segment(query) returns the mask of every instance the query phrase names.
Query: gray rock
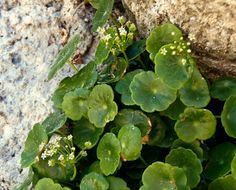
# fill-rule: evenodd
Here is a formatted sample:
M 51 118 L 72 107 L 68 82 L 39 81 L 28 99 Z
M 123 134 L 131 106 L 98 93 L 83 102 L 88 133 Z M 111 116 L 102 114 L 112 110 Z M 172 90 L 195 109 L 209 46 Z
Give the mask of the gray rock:
M 213 0 L 209 1 L 203 0 L 190 0 L 188 1 L 178 0 L 123 0 L 124 4 L 132 15 L 136 22 L 140 33 L 143 37 L 148 35 L 155 26 L 165 22 L 170 22 L 175 24 L 182 29 L 186 35 L 190 34 L 195 36 L 195 40 L 193 41 L 192 48 L 195 52 L 198 63 L 203 73 L 209 78 L 213 79 L 219 76 L 236 76 L 236 1 L 226 0 Z
M 87 50 L 93 41 L 93 37 L 89 31 L 91 26 L 89 22 L 93 14 L 93 10 L 82 5 L 78 7 L 78 1 L 74 0 L 0 0 L 0 85 L 0 165 L 0 190 L 13 189 L 13 186 L 23 180 L 28 171 L 20 169 L 20 155 L 23 149 L 24 143 L 28 133 L 34 123 L 42 121 L 52 110 L 52 103 L 50 99 L 52 93 L 61 79 L 73 73 L 67 65 L 54 79 L 49 82 L 47 80 L 47 74 L 54 58 L 58 51 L 67 40 L 71 36 L 75 33 L 79 33 L 81 37 L 81 42 L 78 48 L 78 52 L 82 54 L 87 53 Z

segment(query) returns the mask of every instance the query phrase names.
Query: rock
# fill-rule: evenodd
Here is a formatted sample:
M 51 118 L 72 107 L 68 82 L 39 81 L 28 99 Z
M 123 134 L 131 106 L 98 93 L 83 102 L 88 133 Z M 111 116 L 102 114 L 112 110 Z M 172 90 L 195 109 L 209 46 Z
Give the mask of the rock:
M 49 83 L 47 80 L 47 74 L 54 58 L 58 51 L 74 33 L 79 33 L 81 37 L 81 42 L 78 49 L 78 53 L 85 54 L 93 41 L 93 37 L 89 30 L 91 26 L 90 21 L 94 12 L 91 7 L 86 7 L 77 0 L 0 0 L 0 85 L 0 165 L 0 190 L 14 189 L 12 187 L 22 181 L 27 174 L 27 170 L 20 169 L 20 156 L 28 133 L 34 123 L 43 121 L 52 110 L 52 104 L 50 98 L 59 81 L 66 76 L 73 73 L 67 66 L 53 79 Z
M 211 79 L 214 79 L 220 76 L 232 76 L 236 77 L 236 1 L 226 0 L 213 0 L 209 1 L 203 0 L 188 0 L 190 1 L 175 0 L 122 0 L 126 7 L 132 15 L 136 22 L 140 33 L 143 37 L 147 36 L 154 27 L 164 22 L 170 22 L 175 24 L 182 29 L 186 35 L 190 34 L 196 37 L 194 41 L 193 40 L 192 49 L 193 49 L 199 65 L 204 75 Z

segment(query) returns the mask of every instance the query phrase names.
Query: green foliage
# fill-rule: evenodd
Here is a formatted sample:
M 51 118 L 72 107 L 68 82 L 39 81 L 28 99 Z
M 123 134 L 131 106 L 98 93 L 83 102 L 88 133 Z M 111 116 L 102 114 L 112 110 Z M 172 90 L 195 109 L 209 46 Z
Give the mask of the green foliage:
M 80 37 L 78 34 L 74 36 L 73 37 L 65 46 L 59 53 L 56 58 L 53 65 L 50 70 L 49 74 L 48 75 L 48 79 L 51 80 L 59 69 L 60 69 L 68 62 L 71 57 L 75 52 L 77 48 L 77 46 L 80 41 Z
M 179 148 L 171 150 L 167 156 L 166 158 L 166 162 L 174 166 L 180 167 L 181 169 L 182 167 L 185 172 L 187 177 L 187 185 L 191 187 L 192 188 L 196 187 L 197 185 L 200 181 L 200 174 L 202 171 L 202 167 L 201 162 L 198 158 L 197 156 L 192 150 L 179 147 Z
M 205 140 L 211 138 L 215 132 L 216 124 L 216 120 L 214 116 L 211 111 L 205 109 L 189 108 L 184 109 L 184 113 L 180 114 L 180 119 L 176 122 L 175 126 L 175 130 L 177 134 L 180 139 L 186 142 L 191 142 L 197 139 L 201 140 Z
M 109 187 L 109 185 L 108 181 L 104 178 L 104 176 L 95 172 L 92 172 L 90 173 L 83 177 L 83 178 L 80 184 L 80 189 L 83 190 L 107 190 Z
M 124 161 L 130 161 L 138 159 L 140 157 L 142 146 L 142 139 L 140 129 L 132 125 L 128 124 L 130 125 L 124 125 L 120 130 L 118 136 L 119 141 L 120 139 L 121 149 L 121 156 Z
M 228 136 L 236 138 L 236 116 L 235 118 L 236 110 L 236 96 L 230 96 L 226 101 L 224 105 L 222 114 L 221 115 L 221 121 L 226 133 L 227 133 Z
M 144 72 L 144 71 L 134 76 L 133 80 L 130 85 L 131 95 L 132 98 L 135 103 L 141 107 L 141 109 L 147 112 L 162 111 L 168 108 L 169 105 L 175 101 L 176 97 L 176 91 L 166 85 L 151 71 Z
M 95 125 L 96 127 L 101 128 L 105 126 L 108 122 L 113 120 L 114 119 L 118 109 L 116 103 L 113 101 L 114 97 L 113 91 L 111 87 L 105 84 L 101 84 L 103 85 L 98 85 L 94 87 L 88 99 L 88 105 L 89 109 L 88 110 L 88 115 L 89 121 Z
M 93 24 L 92 31 L 95 32 L 98 28 L 103 26 L 105 24 L 109 17 L 112 11 L 113 6 L 114 2 L 114 0 L 99 0 L 99 5 L 96 4 L 95 6 L 97 6 L 97 10 L 92 22 Z
M 199 71 L 191 53 L 190 47 L 191 43 L 184 39 L 180 30 L 175 26 L 169 23 L 161 25 L 155 28 L 147 39 L 137 41 L 135 36 L 136 26 L 124 17 L 115 18 L 115 14 L 110 15 L 114 1 L 102 0 L 88 0 L 97 10 L 93 24 L 93 29 L 98 28 L 97 32 L 101 38 L 98 44 L 95 55 L 89 63 L 72 76 L 62 80 L 52 97 L 56 109 L 40 124 L 36 124 L 29 133 L 21 159 L 22 167 L 31 167 L 28 179 L 17 189 L 26 189 L 31 184 L 34 189 L 52 189 L 111 190 L 126 190 L 130 189 L 155 190 L 225 189 L 236 189 L 236 144 L 232 138 L 236 138 L 236 84 L 235 79 L 222 79 L 212 83 L 205 80 Z M 65 46 L 57 59 L 57 63 L 49 74 L 51 78 L 72 56 L 79 40 L 78 36 Z M 105 23 L 109 16 L 112 22 L 104 28 L 99 27 Z
M 118 167 L 120 160 L 120 155 L 121 149 L 120 142 L 117 138 L 113 133 L 106 133 L 99 142 L 97 150 L 97 156 L 100 161 L 100 167 L 102 171 L 105 175 L 109 175 L 114 173 Z
M 211 149 L 209 153 L 209 162 L 208 162 L 206 170 L 204 172 L 204 176 L 205 174 L 206 178 L 213 180 L 217 178 L 225 175 L 229 173 L 231 169 L 231 163 L 236 153 L 236 146 L 233 144 L 226 142 L 227 143 L 223 143 L 216 146 Z
M 70 190 L 70 188 L 66 187 L 63 188 L 60 184 L 52 182 L 54 181 L 49 178 L 42 178 L 44 179 L 40 179 L 37 183 L 35 187 L 35 190 Z
M 214 98 L 216 98 L 222 101 L 224 101 L 228 98 L 233 95 L 236 95 L 236 79 L 234 78 L 222 78 L 224 79 L 220 79 L 214 82 L 213 83 L 211 87 L 211 96 Z
M 45 145 L 47 144 L 48 138 L 46 131 L 44 126 L 39 124 L 35 124 L 32 130 L 30 131 L 26 140 L 24 149 L 21 155 L 21 166 L 24 168 L 29 166 L 33 164 L 34 163 L 36 158 Z
M 153 189 L 158 190 L 165 189 L 169 190 L 173 189 L 180 190 L 186 190 L 190 189 L 187 185 L 187 178 L 185 174 L 184 170 L 178 167 L 172 166 L 166 163 L 158 162 L 156 162 L 147 167 L 143 174 L 142 178 L 143 186 L 139 189 L 142 190 L 149 190 Z

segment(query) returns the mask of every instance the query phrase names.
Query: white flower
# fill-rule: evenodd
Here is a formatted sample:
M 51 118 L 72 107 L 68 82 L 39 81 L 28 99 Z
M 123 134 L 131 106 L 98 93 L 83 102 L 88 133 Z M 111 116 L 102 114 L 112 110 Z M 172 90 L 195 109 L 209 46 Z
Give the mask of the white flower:
M 123 26 L 122 26 L 118 29 L 121 36 L 126 36 L 127 34 L 127 32 Z
M 75 151 L 75 147 L 72 147 L 71 150 L 74 151 Z
M 118 19 L 118 20 L 120 24 L 124 24 L 125 22 L 125 18 L 123 16 L 119 16 Z
M 108 35 L 105 35 L 102 39 L 106 42 L 107 42 L 112 38 L 110 34 L 106 34 Z
M 48 163 L 49 166 L 54 166 L 55 165 L 55 161 L 52 159 L 53 160 L 49 160 Z
M 41 155 L 41 158 L 44 160 L 47 156 L 44 151 Z
M 75 158 L 74 153 L 75 152 L 73 152 L 69 154 L 68 158 L 69 160 L 73 160 Z
M 175 32 L 171 32 L 171 35 L 174 36 L 175 34 Z
M 196 39 L 195 35 L 190 33 L 188 36 L 189 40 L 191 41 L 195 41 Z
M 191 50 L 189 49 L 186 51 L 189 53 L 191 53 Z
M 80 152 L 83 157 L 86 157 L 87 156 L 87 152 L 83 150 L 80 151 L 82 152 Z
M 64 156 L 62 155 L 61 154 L 58 158 L 59 161 L 63 161 L 64 160 Z
M 73 136 L 71 134 L 67 136 L 67 138 L 70 142 L 72 140 Z
M 172 55 L 176 55 L 176 51 L 174 51 L 173 50 Z
M 93 144 L 89 141 L 85 142 L 84 144 L 86 148 L 90 148 L 92 145 Z
M 165 48 L 162 48 L 160 51 L 160 52 L 162 55 L 166 55 L 167 51 Z
M 186 59 L 182 59 L 181 61 L 183 65 L 185 65 L 187 61 Z

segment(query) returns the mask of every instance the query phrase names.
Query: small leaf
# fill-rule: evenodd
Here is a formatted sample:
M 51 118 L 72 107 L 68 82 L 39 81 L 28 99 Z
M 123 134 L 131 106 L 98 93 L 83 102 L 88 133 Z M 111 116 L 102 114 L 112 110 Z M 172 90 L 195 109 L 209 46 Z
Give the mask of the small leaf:
M 60 111 L 56 111 L 53 113 L 49 114 L 49 115 L 42 123 L 42 124 L 45 128 L 46 129 L 46 133 L 49 135 L 53 134 L 53 133 L 62 127 L 63 127 L 66 122 L 67 118 L 64 113 L 61 113 Z
M 206 81 L 196 67 L 194 67 L 192 76 L 184 85 L 179 91 L 180 95 L 180 100 L 187 106 L 189 106 L 198 107 L 198 108 L 207 106 L 211 98 L 209 92 L 208 86 Z
M 147 51 L 150 53 L 150 57 L 153 61 L 160 48 L 163 46 L 167 44 L 173 43 L 175 41 L 179 41 L 182 36 L 182 32 L 174 25 L 169 23 L 165 23 L 164 25 L 158 26 L 152 30 L 152 31 L 147 39 L 146 43 L 147 47 L 146 46 Z M 172 35 L 173 34 L 175 35 Z
M 162 114 L 169 117 L 171 119 L 175 120 L 179 119 L 179 115 L 185 111 L 183 110 L 187 107 L 179 100 L 181 99 L 177 98 L 174 103 L 171 104 L 167 109 L 160 113 Z
M 114 97 L 113 91 L 111 87 L 105 84 L 101 84 L 103 85 L 98 85 L 94 87 L 88 99 L 88 107 L 89 105 L 88 115 L 89 121 L 95 125 L 96 127 L 101 128 L 105 126 L 106 124 L 114 119 L 118 111 L 118 109 L 116 103 L 113 101 Z
M 83 190 L 108 190 L 109 186 L 109 183 L 108 182 L 102 174 L 99 174 L 95 172 L 92 172 L 88 174 L 83 177 L 81 182 L 80 185 L 80 189 Z
M 175 149 L 181 147 L 192 150 L 198 157 L 199 159 L 203 159 L 203 150 L 200 146 L 200 142 L 196 140 L 190 143 L 187 143 L 185 142 L 180 139 L 176 139 L 173 143 L 171 147 L 171 149 Z
M 121 178 L 112 176 L 108 176 L 107 179 L 109 183 L 109 190 L 130 190 L 130 188 L 128 188 L 126 182 L 122 179 Z
M 109 175 L 114 173 L 118 167 L 119 166 L 120 158 L 120 154 L 121 150 L 120 143 L 116 136 L 112 133 L 106 133 L 102 138 L 99 143 L 97 149 L 97 156 L 100 161 L 100 167 L 102 171 L 105 175 Z
M 73 91 L 66 93 L 63 99 L 62 106 L 62 108 L 65 113 L 67 117 L 73 120 L 79 120 L 84 116 L 86 115 L 88 109 L 87 106 L 87 99 L 89 95 L 90 91 L 86 89 L 80 88 L 78 88 Z
M 92 87 L 93 87 L 97 80 L 97 76 L 96 67 L 94 63 L 95 62 L 90 62 L 79 71 L 78 73 L 71 77 L 68 77 L 64 79 L 60 82 L 59 86 L 54 93 L 52 97 L 54 104 L 57 108 L 61 108 L 61 103 L 62 105 L 64 95 L 69 92 L 76 89 L 77 88 L 84 88 L 88 89 Z
M 211 87 L 211 96 L 214 98 L 218 99 L 222 101 L 224 101 L 228 98 L 233 95 L 236 95 L 236 78 L 224 78 L 213 82 L 212 86 Z
M 119 58 L 115 60 L 112 58 L 108 59 L 110 60 L 105 61 L 104 66 L 102 68 L 101 72 L 99 72 L 98 81 L 98 83 L 113 83 L 118 81 L 122 78 L 126 71 L 128 65 L 124 58 L 120 58 L 119 56 Z
M 180 114 L 180 119 L 176 122 L 175 126 L 175 130 L 177 134 L 180 139 L 186 142 L 191 142 L 197 139 L 204 140 L 211 138 L 215 132 L 216 126 L 216 120 L 214 116 L 210 111 L 206 109 L 190 108 L 185 108 L 184 113 Z
M 217 178 L 225 175 L 229 173 L 231 168 L 231 163 L 236 153 L 236 146 L 233 144 L 227 142 L 225 143 L 219 144 L 212 148 L 209 153 L 209 161 L 208 163 L 205 171 L 204 174 L 205 177 L 211 180 L 213 180 Z
M 102 27 L 107 21 L 111 13 L 113 8 L 114 0 L 99 0 L 99 6 L 93 19 L 92 24 L 93 24 L 92 31 L 95 32 L 99 28 L 97 27 Z
M 130 87 L 130 83 L 131 83 L 135 75 L 143 71 L 144 70 L 138 69 L 137 70 L 127 73 L 124 77 L 124 78 L 119 81 L 116 85 L 115 89 L 120 95 L 121 93 L 121 102 L 126 105 L 135 105 L 135 104 L 131 97 L 131 92 L 129 88 Z
M 163 82 L 172 88 L 176 89 L 180 89 L 184 84 L 184 83 L 188 81 L 192 74 L 192 63 L 187 56 L 186 53 L 179 53 L 173 54 L 173 52 L 176 52 L 171 48 L 177 46 L 174 44 L 170 44 L 162 47 L 155 57 L 155 72 L 160 78 Z
M 198 158 L 197 155 L 191 150 L 180 147 L 176 149 L 172 149 L 166 157 L 165 161 L 173 166 L 176 166 L 183 169 L 185 171 L 187 178 L 187 185 L 191 187 L 192 188 L 196 187 L 197 185 L 200 181 L 200 174 L 202 171 L 202 167 L 201 162 Z
M 55 182 L 51 179 L 49 178 L 43 178 L 39 180 L 36 185 L 34 189 L 37 190 L 69 190 L 71 189 L 67 187 L 61 188 L 63 187 L 59 184 L 57 183 L 53 183 Z
M 114 120 L 115 128 L 112 128 L 112 133 L 113 131 L 116 135 L 122 126 L 129 124 L 138 127 L 141 132 L 142 136 L 145 136 L 150 131 L 151 127 L 151 122 L 149 118 L 142 112 L 138 110 L 127 109 L 123 109 L 117 114 Z
M 29 166 L 33 164 L 35 160 L 35 159 L 43 148 L 47 143 L 48 141 L 48 137 L 44 126 L 39 124 L 35 124 L 32 130 L 30 131 L 26 140 L 24 149 L 21 155 L 21 166 L 24 168 Z
M 221 116 L 221 122 L 228 136 L 235 138 L 236 138 L 236 96 L 232 96 L 228 98 L 225 103 L 223 109 Z
M 87 120 L 88 119 L 83 118 L 82 119 L 75 123 L 75 124 L 73 127 L 73 132 L 74 142 L 79 148 L 84 149 L 89 149 L 95 146 L 97 143 L 101 134 L 103 133 L 103 128 L 98 128 L 96 127 Z M 88 141 L 90 145 L 88 148 L 87 145 L 84 143 L 88 143 Z
M 121 155 L 122 159 L 126 161 L 130 161 L 138 159 L 141 153 L 142 147 L 142 139 L 140 130 L 136 127 L 133 125 L 129 124 L 124 126 L 120 129 L 118 136 L 119 141 L 120 139 L 121 149 Z
M 69 60 L 75 52 L 77 48 L 77 46 L 80 41 L 80 37 L 78 34 L 74 36 L 73 37 L 64 47 L 59 53 L 56 58 L 53 65 L 50 70 L 49 74 L 48 75 L 48 79 L 51 80 L 59 69 L 61 69 Z
M 174 102 L 176 98 L 176 91 L 170 88 L 166 85 L 151 71 L 146 71 L 148 72 L 142 72 L 136 75 L 130 85 L 131 95 L 132 98 L 135 103 L 141 107 L 141 109 L 147 112 L 162 111 L 168 108 L 170 104 Z
M 154 163 L 148 166 L 145 170 L 142 177 L 143 186 L 139 189 L 142 190 L 158 190 L 165 189 L 170 190 L 174 189 L 179 190 L 190 190 L 190 189 L 187 185 L 187 178 L 183 169 L 178 167 L 172 166 L 170 164 L 159 162 L 154 162 Z
M 136 58 L 145 51 L 146 47 L 146 40 L 138 40 L 140 41 L 136 41 L 130 46 L 126 49 L 126 53 L 129 60 L 132 60 Z
M 236 189 L 236 179 L 235 179 L 230 175 L 226 175 L 228 176 L 218 178 L 209 184 L 208 190 L 231 190 Z

